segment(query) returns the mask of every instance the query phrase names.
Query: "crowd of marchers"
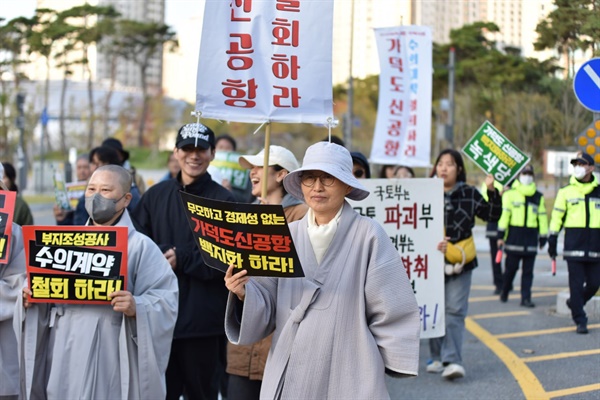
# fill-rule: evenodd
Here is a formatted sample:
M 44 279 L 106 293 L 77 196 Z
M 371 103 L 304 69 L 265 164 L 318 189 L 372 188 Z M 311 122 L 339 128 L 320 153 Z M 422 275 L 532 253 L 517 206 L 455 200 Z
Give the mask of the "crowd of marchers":
M 286 147 L 272 145 L 257 154 L 240 155 L 239 166 L 250 173 L 246 189 L 236 190 L 209 167 L 217 151 L 236 152 L 236 141 L 227 135 L 216 138 L 211 129 L 197 122 L 180 127 L 164 179 L 148 188 L 129 160 L 129 155 L 120 141 L 112 137 L 76 160 L 77 180 L 86 182 L 86 189 L 73 210 L 53 209 L 57 225 L 118 226 L 127 228 L 127 286 L 109 294 L 110 301 L 103 305 L 34 302 L 26 276 L 25 246 L 21 226 L 35 223 L 26 202 L 17 193 L 10 242 L 10 256 L 0 268 L 0 399 L 198 399 L 389 398 L 384 378 L 416 376 L 418 371 L 420 323 L 419 308 L 399 254 L 379 224 L 353 210 L 347 199 L 361 201 L 370 194 L 360 180 L 372 178 L 369 160 L 360 152 L 349 152 L 335 136 L 309 146 L 301 164 Z M 568 262 L 570 298 L 567 302 L 578 334 L 588 333 L 585 305 L 600 288 L 600 188 L 592 156 L 580 152 L 572 159 L 573 177 L 557 194 L 550 219 L 547 215 L 543 196 L 537 189 L 532 165 L 525 166 L 510 185 L 502 187 L 488 174 L 480 190 L 467 183 L 465 165 L 460 152 L 446 148 L 436 158 L 430 177 L 443 180 L 444 238 L 436 248 L 446 256 L 438 271 L 445 275 L 445 336 L 428 340 L 431 356 L 425 370 L 451 380 L 466 376 L 462 352 L 472 272 L 479 265 L 474 249 L 470 249 L 476 217 L 487 221 L 493 261 L 499 248 L 506 256 L 503 269 L 499 259 L 492 265 L 495 292 L 503 303 L 508 300 L 516 273 L 521 268 L 521 307 L 536 307 L 530 298 L 536 253 L 547 245 L 550 257 L 557 258 L 558 234 L 564 230 L 563 256 Z M 305 276 L 301 278 L 251 277 L 231 265 L 225 273 L 206 265 L 187 220 L 179 191 L 218 201 L 282 205 Z M 383 165 L 379 178 L 415 178 L 415 171 L 407 165 Z M 1 190 L 17 192 L 15 168 L 3 162 Z M 453 259 L 457 248 L 464 254 L 460 262 Z

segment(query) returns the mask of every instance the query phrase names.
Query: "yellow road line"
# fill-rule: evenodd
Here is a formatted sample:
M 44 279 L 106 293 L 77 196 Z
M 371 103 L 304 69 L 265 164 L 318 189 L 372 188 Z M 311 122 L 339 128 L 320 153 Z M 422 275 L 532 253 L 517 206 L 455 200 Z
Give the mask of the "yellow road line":
M 572 388 L 564 389 L 548 392 L 546 393 L 552 398 L 561 397 L 576 394 L 583 393 L 600 390 L 600 383 L 596 383 L 598 384 L 593 384 L 584 386 L 580 386 Z
M 490 296 L 473 296 L 469 298 L 469 303 L 488 301 L 499 301 L 499 296 L 497 295 L 494 295 Z M 555 296 L 560 292 L 545 292 L 541 293 L 533 293 L 531 298 L 547 297 L 551 296 Z M 518 299 L 516 300 L 520 299 L 520 295 L 518 292 L 517 294 L 513 294 L 513 298 Z
M 566 352 L 540 356 L 526 357 L 522 357 L 523 361 L 528 363 L 531 362 L 535 362 L 553 360 L 574 357 L 578 357 L 583 356 L 600 354 L 600 349 L 594 349 L 592 350 L 588 350 L 573 352 Z
M 465 320 L 466 329 L 488 347 L 507 367 L 519 385 L 526 399 L 546 400 L 550 398 L 540 382 L 535 375 L 519 357 L 507 346 L 497 339 L 497 337 L 484 329 L 471 318 L 467 317 Z
M 528 311 L 515 311 L 511 312 L 493 313 L 471 315 L 470 317 L 477 320 L 480 319 L 499 318 L 503 317 L 522 316 L 527 316 L 532 314 Z
M 552 292 L 556 292 L 558 293 L 563 291 L 568 290 L 568 287 L 532 287 L 531 290 L 535 292 L 539 291 L 543 291 L 545 292 L 549 291 Z M 470 290 L 489 290 L 494 291 L 495 287 L 491 285 L 472 285 Z M 513 288 L 513 292 L 520 292 L 520 286 L 516 286 Z
M 575 325 L 570 327 L 554 328 L 550 329 L 531 331 L 516 332 L 496 335 L 494 336 L 499 339 L 503 339 L 523 337 L 540 335 L 547 334 L 552 334 L 566 332 L 575 332 Z M 588 325 L 588 329 L 600 328 L 600 324 L 591 324 L 593 325 Z

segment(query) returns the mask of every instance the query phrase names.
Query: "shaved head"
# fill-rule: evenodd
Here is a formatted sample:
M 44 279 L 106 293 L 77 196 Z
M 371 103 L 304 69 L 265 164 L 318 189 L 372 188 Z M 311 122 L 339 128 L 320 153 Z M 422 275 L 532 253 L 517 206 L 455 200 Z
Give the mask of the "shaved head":
M 124 168 L 118 165 L 114 165 L 110 164 L 112 165 L 107 165 L 97 168 L 93 175 L 99 172 L 108 172 L 115 176 L 115 183 L 119 186 L 123 193 L 129 193 L 132 185 L 132 177 L 130 172 Z

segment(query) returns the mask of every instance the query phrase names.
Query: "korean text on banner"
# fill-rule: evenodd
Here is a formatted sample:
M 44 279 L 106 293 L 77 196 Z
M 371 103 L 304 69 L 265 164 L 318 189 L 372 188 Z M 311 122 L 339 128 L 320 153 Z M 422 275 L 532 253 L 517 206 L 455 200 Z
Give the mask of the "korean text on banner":
M 65 226 L 23 226 L 28 287 L 33 292 L 28 301 L 33 302 L 84 304 L 107 304 L 111 300 L 109 296 L 114 291 L 127 290 L 127 276 L 128 232 L 127 227 Z
M 496 128 L 489 121 L 485 121 L 465 145 L 461 151 L 474 162 L 485 172 L 493 175 L 495 180 L 505 186 L 512 180 L 529 161 L 529 157 L 512 143 Z
M 381 164 L 401 164 L 416 167 L 430 166 L 431 132 L 432 78 L 432 41 L 430 28 L 423 26 L 402 26 L 397 27 L 374 29 L 380 59 L 379 98 L 376 125 L 370 157 L 371 162 Z
M 437 250 L 437 244 L 443 240 L 444 225 L 442 179 L 418 178 L 416 179 L 372 179 L 360 181 L 372 193 L 368 198 L 359 202 L 350 201 L 354 209 L 362 215 L 369 217 L 380 223 L 397 249 L 414 291 L 420 309 L 421 325 L 421 338 L 442 337 L 445 333 L 445 318 L 443 254 Z
M 285 217 L 283 209 L 280 205 L 264 205 L 226 202 L 203 198 L 180 191 L 181 198 L 193 233 L 201 252 L 204 261 L 208 266 L 225 272 L 230 264 L 234 264 L 236 269 L 246 269 L 249 276 L 266 276 L 288 278 L 303 277 L 304 275 Z
M 318 1 L 276 0 L 269 1 L 231 0 L 231 1 L 206 1 L 197 76 L 196 109 L 205 118 L 252 123 L 277 122 L 328 124 L 333 118 L 332 79 L 332 48 L 333 0 Z
M 16 192 L 10 191 L 4 191 L 0 190 L 0 268 L 7 264 L 10 257 L 11 240 L 13 217 L 16 198 Z

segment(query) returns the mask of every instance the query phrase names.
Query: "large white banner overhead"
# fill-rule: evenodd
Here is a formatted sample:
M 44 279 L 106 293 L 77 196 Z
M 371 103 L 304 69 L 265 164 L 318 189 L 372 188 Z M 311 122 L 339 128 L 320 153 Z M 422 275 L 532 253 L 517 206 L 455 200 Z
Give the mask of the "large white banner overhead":
M 416 167 L 430 166 L 431 138 L 432 69 L 432 42 L 430 28 L 423 26 L 402 26 L 396 27 L 374 29 L 379 55 L 381 71 L 379 81 L 379 92 L 378 111 L 370 158 L 371 162 L 379 164 L 401 164 Z
M 331 67 L 333 11 L 333 0 L 318 1 L 282 0 L 206 0 L 197 78 L 196 111 L 200 112 L 202 118 L 254 123 L 277 122 L 328 124 L 333 118 L 332 82 Z

